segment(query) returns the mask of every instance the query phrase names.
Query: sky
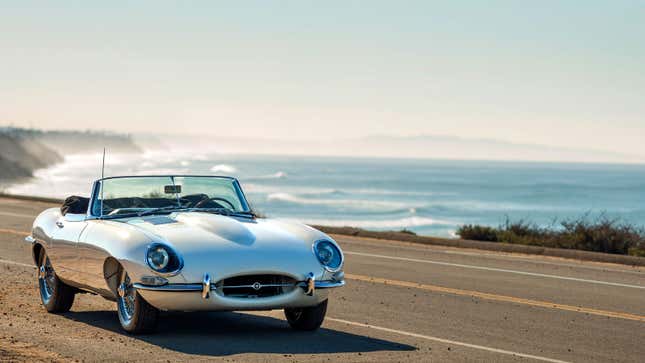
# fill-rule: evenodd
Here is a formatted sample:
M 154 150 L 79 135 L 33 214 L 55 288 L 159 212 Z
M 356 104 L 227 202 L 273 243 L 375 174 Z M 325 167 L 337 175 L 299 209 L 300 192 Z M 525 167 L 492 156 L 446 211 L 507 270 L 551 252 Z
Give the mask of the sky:
M 370 137 L 376 135 L 404 136 L 439 135 L 612 152 L 645 157 L 645 1 L 305 1 L 122 1 L 0 1 L 0 125 L 62 129 L 104 129 L 132 133 L 149 132 L 307 140 Z

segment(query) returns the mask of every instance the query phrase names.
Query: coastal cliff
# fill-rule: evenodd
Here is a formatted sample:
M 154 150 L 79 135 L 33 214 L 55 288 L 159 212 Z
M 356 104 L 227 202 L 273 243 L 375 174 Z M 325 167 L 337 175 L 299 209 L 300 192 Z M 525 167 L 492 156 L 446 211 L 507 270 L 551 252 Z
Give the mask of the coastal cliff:
M 34 170 L 46 167 L 62 161 L 64 159 L 60 154 L 31 137 L 5 133 L 0 133 L 0 182 L 6 182 L 31 177 Z
M 129 135 L 99 132 L 51 131 L 6 127 L 0 129 L 0 187 L 24 179 L 32 177 L 35 170 L 48 167 L 63 161 L 65 156 L 87 152 L 101 152 L 105 146 L 111 151 L 120 152 L 137 153 L 142 151 L 134 142 Z

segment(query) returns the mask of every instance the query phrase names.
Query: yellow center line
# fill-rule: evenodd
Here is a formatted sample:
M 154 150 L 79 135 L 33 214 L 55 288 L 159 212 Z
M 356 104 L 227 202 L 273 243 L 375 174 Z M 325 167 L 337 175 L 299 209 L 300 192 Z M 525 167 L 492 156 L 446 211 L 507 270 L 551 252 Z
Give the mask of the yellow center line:
M 434 285 L 388 279 L 361 275 L 349 274 L 345 274 L 346 279 L 403 287 L 415 288 L 427 291 L 446 293 L 461 296 L 475 297 L 488 300 L 514 303 L 545 308 L 584 313 L 601 316 L 645 322 L 645 316 L 626 313 L 609 311 L 583 307 L 562 304 L 551 302 L 528 299 L 469 290 L 458 289 Z
M 18 235 L 23 236 L 27 236 L 31 234 L 28 232 L 11 229 L 0 229 L 0 233 L 6 233 Z

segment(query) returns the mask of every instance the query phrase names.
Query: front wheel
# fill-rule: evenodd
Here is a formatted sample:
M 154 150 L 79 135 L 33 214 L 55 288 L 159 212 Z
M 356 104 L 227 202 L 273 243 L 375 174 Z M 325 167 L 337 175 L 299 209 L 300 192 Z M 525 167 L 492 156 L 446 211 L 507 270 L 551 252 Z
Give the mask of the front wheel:
M 134 334 L 149 332 L 154 331 L 156 327 L 158 318 L 158 310 L 149 304 L 143 299 L 132 285 L 131 281 L 126 271 L 121 269 L 118 290 L 117 306 L 118 316 L 121 326 L 126 332 Z
M 56 274 L 44 249 L 40 249 L 39 258 L 38 279 L 39 287 L 39 291 L 42 303 L 48 312 L 53 313 L 68 312 L 73 304 L 75 296 L 75 289 L 67 285 L 60 280 Z
M 289 324 L 293 329 L 300 330 L 310 331 L 318 329 L 323 322 L 326 314 L 328 300 L 325 300 L 317 305 L 312 307 L 300 308 L 289 308 L 285 309 L 285 315 Z

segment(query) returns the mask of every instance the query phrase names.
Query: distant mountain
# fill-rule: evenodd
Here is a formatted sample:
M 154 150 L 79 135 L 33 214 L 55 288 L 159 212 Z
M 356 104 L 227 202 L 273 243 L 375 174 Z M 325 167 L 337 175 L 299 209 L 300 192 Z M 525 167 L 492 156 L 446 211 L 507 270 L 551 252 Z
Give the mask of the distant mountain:
M 388 153 L 393 153 L 401 156 L 412 157 L 448 159 L 514 160 L 533 161 L 563 161 L 636 163 L 645 162 L 645 157 L 597 150 L 586 150 L 582 149 L 515 143 L 490 139 L 471 139 L 449 136 L 426 135 L 409 137 L 381 136 L 363 138 L 361 144 L 367 147 L 362 151 L 383 156 Z M 390 150 L 384 153 L 384 147 Z
M 645 163 L 645 157 L 601 151 L 514 143 L 489 139 L 470 139 L 452 136 L 424 135 L 407 137 L 380 135 L 352 139 L 346 138 L 312 140 L 294 139 L 266 139 L 216 136 L 210 135 L 157 135 L 158 140 L 170 149 L 198 150 L 202 153 L 213 152 L 245 154 L 275 154 L 298 155 L 342 156 L 446 159 L 457 160 L 498 160 L 523 161 L 580 162 L 615 163 Z

